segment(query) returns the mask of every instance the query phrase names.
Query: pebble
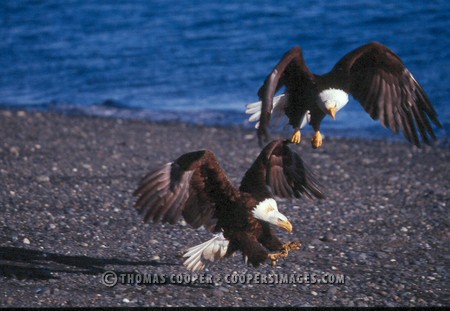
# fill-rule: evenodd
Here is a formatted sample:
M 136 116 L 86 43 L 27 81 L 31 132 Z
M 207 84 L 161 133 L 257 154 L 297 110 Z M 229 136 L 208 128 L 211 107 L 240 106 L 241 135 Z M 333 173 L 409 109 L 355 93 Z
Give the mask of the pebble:
M 336 295 L 338 289 L 336 288 L 338 287 L 333 286 L 329 288 L 327 292 L 327 295 L 330 297 L 332 297 Z
M 333 242 L 331 241 L 335 240 L 333 234 L 329 231 L 327 231 L 324 236 L 323 235 L 322 241 L 327 242 Z
M 11 111 L 5 110 L 3 112 L 2 110 L 2 115 L 6 117 L 12 117 L 13 115 Z
M 213 291 L 213 295 L 218 298 L 222 298 L 224 296 L 224 292 L 218 289 L 214 289 Z
M 45 183 L 46 182 L 50 182 L 50 177 L 45 175 L 41 175 L 36 177 L 36 181 L 39 182 Z
M 358 259 L 361 261 L 365 261 L 364 262 L 366 261 L 368 257 L 366 253 L 361 253 L 358 255 Z
M 221 286 L 220 285 L 219 290 L 223 292 L 227 293 L 230 291 L 225 287 Z
M 29 245 L 30 244 L 30 240 L 28 238 L 24 238 L 23 241 L 24 244 Z
M 47 287 L 44 287 L 36 289 L 35 293 L 37 294 L 41 294 L 46 295 L 44 294 L 48 294 L 52 291 Z
M 10 147 L 9 150 L 9 151 L 13 156 L 18 157 L 20 153 L 20 148 L 16 147 L 12 146 L 14 147 Z
M 92 166 L 89 164 L 82 164 L 82 167 L 90 171 L 92 171 Z
M 369 307 L 369 306 L 366 302 L 362 301 L 358 301 L 357 303 L 357 307 Z

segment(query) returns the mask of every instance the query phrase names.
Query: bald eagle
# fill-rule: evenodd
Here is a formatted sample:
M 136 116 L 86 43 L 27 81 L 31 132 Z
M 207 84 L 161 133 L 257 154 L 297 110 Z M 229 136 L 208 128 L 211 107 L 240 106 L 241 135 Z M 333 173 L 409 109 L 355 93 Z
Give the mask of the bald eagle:
M 335 120 L 336 113 L 348 103 L 350 94 L 359 101 L 365 110 L 374 120 L 379 119 L 382 125 L 389 128 L 395 133 L 402 131 L 406 139 L 420 148 L 420 139 L 417 131 L 417 127 L 423 141 L 427 144 L 436 139 L 430 120 L 438 127 L 443 127 L 438 119 L 437 114 L 424 90 L 403 63 L 401 59 L 390 49 L 378 42 L 373 42 L 362 46 L 345 55 L 328 74 L 320 75 L 313 74 L 306 66 L 301 47 L 295 47 L 288 51 L 267 77 L 263 85 L 258 91 L 258 95 L 261 101 L 247 105 L 246 113 L 251 115 L 249 121 L 260 121 L 256 124 L 260 145 L 262 137 L 267 137 L 267 129 L 271 116 L 278 117 L 286 116 L 290 125 L 295 129 L 291 139 L 292 143 L 300 143 L 301 138 L 300 129 L 308 123 L 312 125 L 315 133 L 311 140 L 313 148 L 319 148 L 322 144 L 322 137 L 320 131 L 320 125 L 323 118 L 328 114 Z M 275 96 L 276 92 L 285 85 L 285 92 L 279 96 Z
M 186 222 L 195 228 L 202 226 L 217 234 L 210 240 L 192 248 L 183 256 L 188 258 L 183 264 L 190 270 L 199 271 L 205 267 L 205 261 L 215 261 L 240 250 L 248 261 L 255 267 L 269 258 L 274 265 L 278 258 L 287 256 L 289 250 L 300 248 L 300 243 L 283 244 L 272 234 L 269 224 L 273 224 L 291 232 L 293 227 L 286 217 L 279 212 L 274 197 L 292 197 L 323 198 L 319 184 L 299 156 L 288 147 L 289 141 L 276 140 L 268 144 L 245 174 L 238 189 L 232 183 L 222 168 L 213 152 L 204 150 L 187 153 L 175 160 L 160 167 L 143 178 L 133 195 L 138 196 L 135 206 L 143 216 L 145 222 L 149 221 L 175 224 L 182 215 Z

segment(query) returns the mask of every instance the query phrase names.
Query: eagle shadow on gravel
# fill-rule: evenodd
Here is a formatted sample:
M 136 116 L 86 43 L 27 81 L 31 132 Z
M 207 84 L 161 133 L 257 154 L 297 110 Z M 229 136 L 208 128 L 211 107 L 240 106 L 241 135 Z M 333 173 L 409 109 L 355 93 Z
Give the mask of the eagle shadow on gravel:
M 53 273 L 69 273 L 76 274 L 97 275 L 109 270 L 114 270 L 117 274 L 124 273 L 135 273 L 131 272 L 117 271 L 114 266 L 148 266 L 175 265 L 175 264 L 152 261 L 131 261 L 113 258 L 98 258 L 86 256 L 72 256 L 16 247 L 0 247 L 0 277 L 34 280 L 47 280 L 60 278 Z

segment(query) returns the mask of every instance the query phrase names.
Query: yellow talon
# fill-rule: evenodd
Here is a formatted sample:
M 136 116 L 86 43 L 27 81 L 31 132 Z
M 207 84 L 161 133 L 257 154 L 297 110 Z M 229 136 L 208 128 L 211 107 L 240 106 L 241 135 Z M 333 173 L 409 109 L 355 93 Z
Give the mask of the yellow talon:
M 313 136 L 311 140 L 312 146 L 314 149 L 319 148 L 322 144 L 322 136 L 320 132 L 321 131 L 316 131 L 314 136 Z
M 284 244 L 283 246 L 283 250 L 285 250 L 287 252 L 291 250 L 295 250 L 299 249 L 302 245 L 300 242 L 292 242 L 290 243 Z
M 278 253 L 268 254 L 268 257 L 271 261 L 271 265 L 274 266 L 275 266 L 279 258 L 283 258 L 288 256 L 288 252 L 284 250 L 282 252 Z
M 301 134 L 299 129 L 295 129 L 295 130 L 292 136 L 291 141 L 291 142 L 295 144 L 299 144 L 301 140 Z
M 271 265 L 274 266 L 275 266 L 279 258 L 283 258 L 288 257 L 288 254 L 290 250 L 294 250 L 299 249 L 302 245 L 301 243 L 297 242 L 293 242 L 285 244 L 282 247 L 282 251 L 278 253 L 276 253 L 268 254 L 268 257 L 271 261 Z

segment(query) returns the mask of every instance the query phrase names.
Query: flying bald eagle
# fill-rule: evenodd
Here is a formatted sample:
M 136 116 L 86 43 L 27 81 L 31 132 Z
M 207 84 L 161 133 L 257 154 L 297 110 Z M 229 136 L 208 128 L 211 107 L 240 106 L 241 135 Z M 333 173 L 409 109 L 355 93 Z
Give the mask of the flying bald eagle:
M 273 224 L 291 232 L 293 227 L 286 217 L 278 211 L 277 204 L 273 197 L 293 197 L 324 198 L 319 185 L 300 157 L 288 147 L 288 141 L 277 140 L 268 144 L 245 174 L 241 182 L 239 189 L 235 187 L 221 167 L 215 155 L 211 151 L 203 150 L 184 154 L 174 161 L 160 167 L 142 179 L 134 195 L 138 196 L 135 206 L 143 216 L 145 222 L 151 219 L 155 222 L 176 223 L 181 216 L 194 228 L 204 226 L 210 231 L 218 233 L 211 240 L 189 249 L 183 257 L 188 257 L 184 264 L 189 270 L 198 271 L 204 268 L 206 260 L 215 261 L 240 250 L 247 261 L 256 266 L 268 259 L 274 264 L 278 258 L 287 256 L 289 250 L 300 248 L 300 243 L 283 244 L 272 234 L 269 224 Z
M 246 113 L 251 114 L 249 121 L 260 121 L 256 124 L 260 145 L 262 137 L 267 137 L 267 128 L 272 114 L 274 118 L 286 116 L 290 125 L 295 129 L 291 139 L 292 143 L 300 143 L 301 138 L 300 129 L 308 123 L 312 125 L 315 133 L 311 140 L 313 148 L 319 148 L 322 144 L 322 137 L 320 131 L 320 124 L 323 118 L 328 114 L 334 119 L 337 112 L 347 104 L 350 94 L 357 99 L 374 120 L 379 119 L 382 125 L 389 128 L 395 133 L 402 131 L 408 141 L 420 147 L 420 140 L 417 132 L 417 128 L 424 142 L 430 145 L 430 139 L 436 139 L 430 120 L 438 127 L 443 127 L 438 119 L 437 114 L 424 90 L 405 66 L 399 57 L 390 49 L 378 42 L 372 42 L 355 49 L 343 57 L 328 74 L 318 75 L 311 73 L 305 63 L 301 47 L 295 47 L 286 53 L 266 79 L 263 85 L 258 92 L 260 102 L 247 105 Z M 274 97 L 276 92 L 285 85 L 285 94 Z

